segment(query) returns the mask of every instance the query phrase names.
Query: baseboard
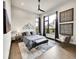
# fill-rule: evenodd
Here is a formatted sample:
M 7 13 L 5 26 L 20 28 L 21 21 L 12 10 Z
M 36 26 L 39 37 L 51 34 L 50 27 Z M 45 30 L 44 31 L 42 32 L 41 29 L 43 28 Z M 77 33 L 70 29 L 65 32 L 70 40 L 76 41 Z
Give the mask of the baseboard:
M 62 42 L 58 40 L 54 40 L 57 41 L 55 42 L 62 43 Z
M 54 40 L 59 43 L 67 44 L 75 46 L 77 45 L 69 43 L 62 42 L 58 40 Z
M 52 40 L 56 40 L 55 39 L 47 37 L 45 37 Z
M 16 40 L 12 40 L 12 44 L 14 42 L 16 42 Z

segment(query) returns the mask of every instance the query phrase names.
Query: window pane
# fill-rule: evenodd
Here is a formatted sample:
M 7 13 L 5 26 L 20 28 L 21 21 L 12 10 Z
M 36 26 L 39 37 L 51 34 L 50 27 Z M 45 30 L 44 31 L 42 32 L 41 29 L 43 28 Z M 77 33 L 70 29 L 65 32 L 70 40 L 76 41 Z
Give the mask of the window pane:
M 49 24 L 53 22 L 53 20 L 54 22 L 56 18 L 56 14 L 52 14 L 54 15 L 49 16 Z
M 48 21 L 48 17 L 45 17 L 45 21 Z
M 40 19 L 36 18 L 36 22 L 40 21 L 38 20 Z
M 48 21 L 45 21 L 45 31 L 47 34 L 48 26 Z
M 38 23 L 36 23 L 36 28 L 38 25 Z
M 51 33 L 55 32 L 55 26 L 56 14 L 52 14 L 54 15 L 49 16 L 49 32 Z
M 45 26 L 49 25 L 48 24 L 48 22 L 45 22 Z
M 39 31 L 39 20 L 40 19 L 36 18 L 36 31 L 37 35 Z

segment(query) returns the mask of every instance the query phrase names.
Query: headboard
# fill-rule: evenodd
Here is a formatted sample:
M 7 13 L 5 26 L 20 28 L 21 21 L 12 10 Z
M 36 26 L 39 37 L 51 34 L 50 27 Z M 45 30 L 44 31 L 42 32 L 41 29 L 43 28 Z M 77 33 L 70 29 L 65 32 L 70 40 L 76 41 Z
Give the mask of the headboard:
M 28 31 L 29 32 L 34 31 L 35 33 L 35 27 L 31 24 L 29 23 L 25 25 L 22 27 L 22 32 L 24 32 Z

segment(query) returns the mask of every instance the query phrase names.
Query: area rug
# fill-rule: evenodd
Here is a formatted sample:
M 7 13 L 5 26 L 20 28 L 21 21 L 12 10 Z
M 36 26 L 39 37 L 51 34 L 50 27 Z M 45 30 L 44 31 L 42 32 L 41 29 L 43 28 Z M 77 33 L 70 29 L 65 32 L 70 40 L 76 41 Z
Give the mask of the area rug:
M 47 41 L 49 42 L 41 45 L 40 44 L 37 48 L 33 48 L 30 52 L 28 49 L 25 45 L 24 42 L 17 43 L 19 44 L 19 46 L 22 58 L 23 59 L 35 59 L 39 56 L 46 52 L 48 50 L 56 45 L 56 43 L 54 41 L 50 40 Z

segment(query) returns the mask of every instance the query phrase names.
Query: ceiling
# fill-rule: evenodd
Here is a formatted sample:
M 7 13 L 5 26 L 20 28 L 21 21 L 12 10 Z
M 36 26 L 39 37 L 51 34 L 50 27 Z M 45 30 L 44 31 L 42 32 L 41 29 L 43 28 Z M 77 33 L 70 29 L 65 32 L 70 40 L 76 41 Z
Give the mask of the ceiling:
M 12 6 L 20 9 L 26 10 L 26 11 L 38 14 L 41 14 L 45 12 L 42 12 L 38 11 L 38 0 L 12 0 Z M 40 8 L 46 11 L 46 12 L 51 9 L 54 8 L 59 5 L 67 1 L 70 1 L 68 0 L 41 0 L 40 3 Z

